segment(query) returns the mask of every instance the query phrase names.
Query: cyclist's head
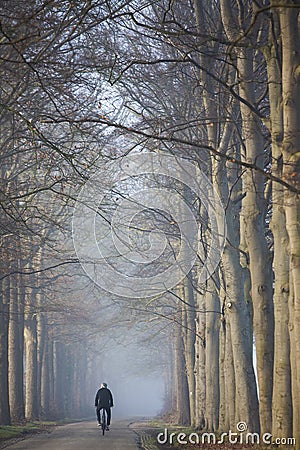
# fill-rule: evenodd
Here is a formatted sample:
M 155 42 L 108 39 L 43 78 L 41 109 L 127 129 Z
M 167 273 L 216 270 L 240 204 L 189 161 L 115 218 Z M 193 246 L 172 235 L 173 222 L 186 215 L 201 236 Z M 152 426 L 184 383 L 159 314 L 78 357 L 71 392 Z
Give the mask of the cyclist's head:
M 107 383 L 103 382 L 102 384 L 101 382 L 101 387 L 103 388 L 107 388 Z

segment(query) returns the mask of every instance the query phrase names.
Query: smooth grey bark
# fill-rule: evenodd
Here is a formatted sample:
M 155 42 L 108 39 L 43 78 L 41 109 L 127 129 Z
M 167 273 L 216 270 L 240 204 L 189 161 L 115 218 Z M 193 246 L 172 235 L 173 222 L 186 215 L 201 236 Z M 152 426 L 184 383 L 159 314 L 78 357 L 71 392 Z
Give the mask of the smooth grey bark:
M 181 425 L 190 425 L 190 414 L 189 395 L 188 384 L 185 359 L 183 339 L 182 334 L 182 328 L 176 325 L 175 330 L 175 371 L 176 393 L 177 406 L 176 411 L 176 422 Z
M 30 295 L 30 303 L 27 308 L 29 308 L 25 315 L 25 325 L 24 329 L 25 345 L 25 359 L 26 363 L 25 380 L 25 416 L 27 420 L 36 420 L 39 416 L 39 401 L 38 397 L 40 394 L 38 390 L 37 342 L 37 323 L 36 314 L 34 309 L 36 305 L 36 288 L 32 288 Z
M 282 89 L 283 111 L 283 144 L 282 148 L 283 160 L 283 178 L 293 186 L 299 189 L 300 155 L 300 56 L 299 52 L 300 34 L 299 14 L 300 10 L 300 0 L 286 0 L 279 9 L 280 27 L 282 42 Z M 286 222 L 286 227 L 289 239 L 289 254 L 291 278 L 290 290 L 293 294 L 293 316 L 291 316 L 291 345 L 293 408 L 293 435 L 296 439 L 296 448 L 300 449 L 300 398 L 299 394 L 300 388 L 300 222 L 299 218 L 300 212 L 300 204 L 299 195 L 288 189 L 284 189 L 284 203 Z
M 280 437 L 292 436 L 292 404 L 290 350 L 289 321 L 289 270 L 288 239 L 284 209 L 284 190 L 281 184 L 274 182 L 272 188 L 272 219 L 270 225 L 273 234 L 274 244 L 274 251 L 273 264 L 275 277 L 274 282 L 274 316 L 275 320 L 274 337 L 274 369 L 272 415 L 272 435 Z M 282 89 L 280 63 L 279 57 L 280 49 L 279 26 L 277 12 L 273 10 L 273 26 L 269 33 L 270 37 L 269 43 L 264 52 L 267 66 L 270 106 L 270 117 L 271 123 L 270 127 L 272 139 L 273 174 L 280 179 L 282 175 L 282 162 L 283 118 Z
M 195 304 L 193 287 L 190 279 L 187 277 L 184 281 L 184 285 L 183 290 L 185 303 L 182 306 L 184 313 L 185 325 L 182 331 L 184 336 L 183 340 L 184 344 L 187 376 L 189 395 L 190 415 L 191 425 L 195 425 L 195 376 L 194 372 L 195 356 L 195 339 L 196 329 L 195 318 L 196 320 Z M 190 273 L 189 276 L 193 276 Z
M 65 357 L 64 345 L 57 340 L 53 344 L 53 385 L 54 389 L 53 396 L 53 404 L 55 417 L 59 419 L 65 417 L 65 412 L 64 389 L 64 379 Z
M 27 289 L 26 296 L 26 306 L 24 328 L 25 352 L 26 371 L 25 372 L 25 416 L 27 420 L 35 420 L 39 418 L 40 413 L 39 409 L 40 403 L 40 384 L 38 362 L 38 315 L 41 305 L 41 295 L 39 275 L 36 274 L 30 277 L 31 283 L 31 287 Z M 31 249 L 32 265 L 38 270 L 41 266 L 41 248 L 36 252 L 34 242 L 31 242 Z
M 89 410 L 88 406 L 91 402 L 88 402 L 87 379 L 87 370 L 86 370 L 88 362 L 86 352 L 84 348 L 84 341 L 80 343 L 80 348 L 78 352 L 76 345 L 72 345 L 72 352 L 74 356 L 75 360 L 75 365 L 76 369 L 75 371 L 76 375 L 74 381 L 73 391 L 72 394 L 76 398 L 75 413 L 75 417 L 80 418 Z M 72 373 L 72 364 L 70 370 Z
M 219 406 L 219 431 L 224 432 L 229 429 L 229 418 L 227 413 L 226 390 L 226 377 L 225 362 L 227 357 L 226 352 L 226 323 L 225 318 L 222 311 L 220 315 L 219 346 Z M 224 307 L 224 304 L 226 300 L 226 294 L 223 275 L 223 269 L 221 268 L 220 302 L 220 306 Z
M 260 425 L 262 433 L 271 432 L 272 426 L 272 389 L 273 383 L 274 317 L 272 293 L 272 279 L 271 258 L 265 236 L 265 225 L 266 201 L 264 195 L 265 181 L 263 173 L 247 171 L 244 177 L 244 190 L 247 194 L 243 200 L 243 208 L 242 212 L 245 223 L 245 234 L 250 261 L 249 266 L 251 277 L 251 294 L 253 302 L 253 321 L 256 343 L 257 369 L 260 398 L 259 410 L 260 414 Z M 242 129 L 246 150 L 246 161 L 253 164 L 262 169 L 264 168 L 264 140 L 261 121 L 246 103 L 240 102 L 240 108 L 242 120 Z M 253 64 L 255 52 L 252 48 L 234 48 L 239 79 L 239 95 L 251 105 L 256 98 Z M 223 23 L 225 31 L 229 39 L 233 42 L 245 31 L 242 17 L 234 16 L 230 0 L 221 0 L 220 4 Z M 252 32 L 257 32 L 255 25 Z
M 53 338 L 49 338 L 49 339 L 47 343 L 47 362 L 49 370 L 49 407 L 48 414 L 53 418 L 55 418 L 56 411 L 55 406 L 55 353 L 55 349 Z
M 206 429 L 206 417 L 205 413 L 206 397 L 206 347 L 205 336 L 206 320 L 205 307 L 206 309 L 205 300 L 205 296 L 198 292 L 197 291 L 196 302 L 197 300 L 196 328 L 195 351 L 195 426 L 200 429 Z
M 174 414 L 175 409 L 176 405 L 175 401 L 174 384 L 174 343 L 171 334 L 167 338 L 167 351 L 168 357 L 166 361 L 166 366 L 164 374 L 165 380 L 164 384 L 165 388 L 165 393 L 164 410 L 163 412 L 171 415 Z
M 206 332 L 205 336 L 206 348 L 206 411 L 207 429 L 210 431 L 217 431 L 219 426 L 219 402 L 220 398 L 219 385 L 219 336 L 220 314 L 220 308 L 219 297 L 217 294 L 213 280 L 208 280 L 208 291 L 206 294 Z
M 205 426 L 210 431 L 216 431 L 219 426 L 219 404 L 220 400 L 219 371 L 219 325 L 220 323 L 218 313 L 220 309 L 218 289 L 214 281 L 211 277 L 207 283 L 205 296 L 206 312 L 205 339 L 205 366 L 206 370 L 205 379 Z M 214 83 L 205 70 L 200 70 L 199 77 L 199 81 L 203 89 L 203 102 L 206 116 L 214 118 L 218 116 L 216 104 L 210 93 L 214 90 Z M 209 14 L 204 7 L 202 0 L 195 0 L 194 3 L 196 21 L 198 32 L 207 31 L 208 24 L 206 23 L 205 14 Z M 218 135 L 216 123 L 211 123 L 206 129 L 209 144 L 216 149 L 218 144 Z M 214 60 L 201 51 L 199 57 L 201 67 L 203 66 L 207 67 L 209 71 L 213 71 Z M 208 44 L 208 53 L 212 53 L 216 51 L 215 44 Z M 210 170 L 213 164 L 210 160 L 209 164 Z M 207 5 L 208 12 L 211 5 Z
M 8 330 L 8 354 L 9 362 L 8 366 L 9 372 L 9 397 L 11 417 L 14 421 L 22 421 L 25 417 L 24 394 L 24 367 L 23 363 L 24 341 L 24 311 L 25 295 L 23 281 L 20 275 L 11 276 L 11 284 L 9 293 L 10 309 L 10 316 Z
M 213 164 L 213 179 L 215 188 L 226 208 L 227 237 L 225 247 L 222 257 L 222 262 L 224 290 L 224 303 L 223 308 L 225 315 L 226 333 L 225 356 L 227 360 L 227 350 L 233 364 L 234 376 L 232 375 L 235 392 L 232 391 L 232 386 L 226 386 L 226 392 L 231 392 L 231 397 L 227 396 L 227 401 L 233 403 L 227 407 L 229 416 L 224 422 L 229 423 L 231 428 L 240 421 L 245 420 L 250 430 L 259 431 L 259 410 L 256 381 L 254 372 L 252 354 L 252 329 L 251 318 L 245 296 L 245 286 L 244 269 L 241 264 L 239 248 L 240 242 L 240 221 L 239 216 L 240 208 L 238 200 L 240 196 L 239 185 L 240 172 L 231 163 L 220 160 Z M 231 124 L 226 123 L 218 148 L 221 153 L 227 153 L 232 135 Z M 227 369 L 232 370 L 226 365 L 225 376 L 227 380 Z
M 290 320 L 289 324 L 290 344 L 290 353 L 291 375 L 292 404 L 292 421 L 293 437 L 297 439 L 297 429 L 295 428 L 298 420 L 297 413 L 297 405 L 299 394 L 298 386 L 297 381 L 297 362 L 295 357 L 296 353 L 296 346 L 297 336 L 295 336 L 294 316 L 295 312 L 295 301 L 293 279 L 293 275 L 290 271 L 289 292 L 289 314 Z M 299 445 L 295 449 L 299 450 Z
M 9 278 L 4 278 L 0 283 L 0 424 L 6 425 L 10 425 L 11 419 L 10 415 L 9 400 L 8 377 L 8 339 L 9 305 L 8 301 L 9 295 Z
M 233 350 L 232 346 L 231 337 L 231 333 L 230 324 L 228 320 L 227 322 L 225 317 L 226 328 L 225 341 L 225 361 L 224 365 L 225 379 L 225 398 L 226 406 L 225 431 L 229 430 L 233 426 L 235 426 L 236 416 L 236 404 L 239 400 L 236 396 L 236 378 L 234 366 Z
M 78 358 L 80 359 L 80 348 L 78 344 L 76 352 L 72 353 L 72 346 L 68 344 L 65 348 L 64 367 L 64 376 L 66 389 L 65 392 L 65 398 L 70 400 L 65 403 L 65 413 L 67 417 L 78 417 L 79 401 L 78 399 L 79 395 L 84 395 L 84 391 L 78 391 L 77 381 L 78 377 L 78 372 L 81 370 L 78 366 Z M 79 357 L 76 359 L 76 354 Z
M 44 364 L 48 365 L 47 364 L 47 335 L 46 314 L 37 311 L 37 376 L 37 388 L 39 395 L 39 404 L 38 408 L 39 412 L 39 418 L 44 420 L 45 416 L 45 412 L 49 409 L 49 387 L 44 391 L 45 386 L 45 382 L 42 377 L 47 376 L 48 368 L 45 371 Z M 49 382 L 47 380 L 47 385 Z
M 222 260 L 226 276 L 226 290 L 227 296 L 225 312 L 225 318 L 230 330 L 230 335 L 226 332 L 227 341 L 230 347 L 226 346 L 226 350 L 232 351 L 234 370 L 235 388 L 236 390 L 234 398 L 229 401 L 235 401 L 235 424 L 241 421 L 246 421 L 250 431 L 258 432 L 259 428 L 259 423 L 258 400 L 252 357 L 251 328 L 248 308 L 243 296 L 244 291 L 243 278 L 237 279 L 236 274 L 242 274 L 238 252 L 234 247 L 226 246 Z M 234 425 L 231 421 L 231 427 Z
M 50 347 L 48 339 L 48 335 L 46 325 L 43 331 L 42 338 L 40 334 L 39 343 L 40 349 L 39 353 L 40 357 L 40 378 L 40 419 L 51 419 L 50 394 L 50 370 L 49 357 Z M 41 350 L 41 346 L 43 346 L 43 350 Z

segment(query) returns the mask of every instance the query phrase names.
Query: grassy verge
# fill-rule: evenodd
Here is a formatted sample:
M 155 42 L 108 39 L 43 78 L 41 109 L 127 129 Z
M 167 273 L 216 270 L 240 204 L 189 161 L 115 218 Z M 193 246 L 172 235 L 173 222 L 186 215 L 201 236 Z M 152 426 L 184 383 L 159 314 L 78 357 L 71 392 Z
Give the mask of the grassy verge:
M 27 435 L 32 434 L 43 432 L 47 432 L 51 430 L 54 426 L 59 425 L 55 422 L 47 422 L 38 421 L 34 422 L 31 422 L 19 424 L 7 425 L 8 426 L 2 425 L 0 427 L 0 444 L 7 440 L 17 438 L 21 438 Z
M 16 439 L 23 438 L 30 435 L 40 433 L 46 433 L 51 431 L 54 427 L 64 425 L 70 423 L 77 422 L 81 422 L 84 420 L 91 420 L 91 418 L 76 419 L 66 418 L 56 421 L 35 421 L 18 423 L 5 426 L 0 424 L 0 448 L 3 448 L 3 443 L 8 440 L 12 439 Z

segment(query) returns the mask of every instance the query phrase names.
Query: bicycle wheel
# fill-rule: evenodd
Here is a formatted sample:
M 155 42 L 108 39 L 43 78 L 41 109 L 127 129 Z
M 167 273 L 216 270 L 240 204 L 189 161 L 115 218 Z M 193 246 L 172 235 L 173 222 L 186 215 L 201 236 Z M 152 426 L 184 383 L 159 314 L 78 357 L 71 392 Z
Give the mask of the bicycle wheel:
M 105 434 L 106 426 L 106 417 L 105 410 L 103 407 L 102 411 L 101 424 L 102 432 L 103 436 Z

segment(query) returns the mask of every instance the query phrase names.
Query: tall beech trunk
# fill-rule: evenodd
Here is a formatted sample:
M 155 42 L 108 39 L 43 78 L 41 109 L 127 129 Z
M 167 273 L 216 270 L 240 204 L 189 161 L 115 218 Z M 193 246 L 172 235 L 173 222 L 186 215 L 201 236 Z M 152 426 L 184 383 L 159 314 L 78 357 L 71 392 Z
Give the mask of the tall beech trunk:
M 272 280 L 271 259 L 265 236 L 265 223 L 266 203 L 264 195 L 264 185 L 265 179 L 262 173 L 248 170 L 244 177 L 244 190 L 247 194 L 243 200 L 243 208 L 242 212 L 245 222 L 245 234 L 250 261 L 249 266 L 251 277 L 251 294 L 253 302 L 253 321 L 256 345 L 257 369 L 260 398 L 260 425 L 262 433 L 271 432 L 272 426 L 272 397 L 273 375 L 274 325 L 274 318 L 272 292 Z M 239 94 L 248 104 L 240 101 L 240 106 L 242 121 L 242 131 L 246 149 L 246 161 L 264 170 L 264 141 L 260 119 L 256 115 L 249 106 L 256 100 L 255 83 L 253 64 L 255 53 L 252 49 L 239 47 L 235 49 L 239 82 Z M 234 16 L 230 0 L 220 0 L 221 11 L 224 28 L 229 39 L 233 42 L 245 32 L 243 18 Z
M 81 360 L 80 353 L 80 349 L 75 356 L 74 354 L 74 362 L 73 379 L 71 384 L 72 388 L 71 396 L 72 394 L 74 398 L 74 409 L 72 412 L 73 417 L 77 418 L 81 416 L 82 411 L 83 401 L 82 395 L 80 395 L 80 393 L 84 394 L 84 391 L 82 389 L 81 382 L 83 373 L 81 365 L 84 362 Z
M 46 355 L 47 347 L 46 343 L 47 339 L 46 322 L 46 318 L 45 313 L 37 312 L 37 371 L 37 390 L 39 394 L 39 407 L 38 405 L 39 412 L 39 416 L 41 419 L 45 418 L 45 411 L 44 407 L 47 400 L 48 405 L 49 403 L 49 397 L 46 401 L 47 395 L 43 398 L 43 394 L 42 392 L 44 387 L 43 384 L 44 369 L 43 365 L 47 364 L 46 359 Z
M 73 395 L 75 399 L 75 404 L 74 417 L 81 418 L 87 411 L 88 400 L 87 383 L 87 373 L 86 369 L 88 362 L 86 353 L 84 349 L 84 343 L 82 342 L 79 349 L 74 345 L 72 345 L 72 352 L 75 363 L 75 375 L 74 377 L 73 392 L 70 394 Z M 73 368 L 72 364 L 69 369 L 72 374 Z
M 10 415 L 9 401 L 8 378 L 8 329 L 9 307 L 8 299 L 9 299 L 9 278 L 4 278 L 0 283 L 0 424 L 5 425 L 10 425 L 11 418 Z
M 257 172 L 253 173 L 248 171 L 245 175 L 245 189 L 247 193 L 243 201 L 243 208 L 242 212 L 245 222 L 245 234 L 250 261 L 249 265 L 251 280 L 251 295 L 253 303 L 253 323 L 255 338 L 258 380 L 260 397 L 260 424 L 262 433 L 271 432 L 272 428 L 272 401 L 274 350 L 274 316 L 272 292 L 272 278 L 271 257 L 265 236 L 265 215 L 267 206 L 264 196 L 264 177 Z M 245 137 L 246 151 L 246 161 L 256 164 L 262 168 L 264 163 L 264 143 L 260 124 L 256 116 L 250 111 L 246 105 L 241 104 L 241 110 L 243 122 L 243 133 Z M 255 79 L 249 62 L 253 56 L 248 50 L 238 61 L 239 71 L 244 80 Z M 240 91 L 242 96 L 250 102 L 255 98 L 254 89 L 247 84 L 241 83 Z
M 218 313 L 220 308 L 218 288 L 215 284 L 215 280 L 218 276 L 216 271 L 214 278 L 210 278 L 207 283 L 205 297 L 205 307 L 206 311 L 205 326 L 205 428 L 211 431 L 216 431 L 219 426 L 219 403 L 220 399 L 219 376 L 219 331 L 220 317 Z M 217 110 L 215 100 L 211 94 L 215 87 L 213 81 L 204 70 L 200 70 L 199 77 L 199 81 L 203 88 L 202 100 L 208 117 L 217 117 Z M 207 26 L 203 7 L 202 0 L 195 0 L 194 3 L 197 27 L 199 32 L 202 32 Z M 208 142 L 213 148 L 217 148 L 218 144 L 218 128 L 215 122 L 206 127 Z M 200 62 L 200 66 L 208 67 L 210 72 L 214 70 L 212 58 L 209 58 L 201 52 L 199 58 Z M 210 173 L 212 170 L 213 160 L 207 161 Z M 216 44 L 213 44 L 209 50 L 216 53 Z
M 184 309 L 185 325 L 182 331 L 184 336 L 183 343 L 184 341 L 185 353 L 186 367 L 188 386 L 191 424 L 195 426 L 195 376 L 194 372 L 195 356 L 195 340 L 196 326 L 195 321 L 196 317 L 195 308 L 195 304 L 193 287 L 191 282 L 187 277 L 184 282 L 184 291 L 183 289 L 185 303 L 182 305 L 183 311 Z
M 219 299 L 214 282 L 210 279 L 208 282 L 208 291 L 206 294 L 206 306 L 207 310 L 206 315 L 206 332 L 205 336 L 206 348 L 206 407 L 207 429 L 210 431 L 217 431 L 219 426 L 219 339 L 220 309 Z
M 238 169 L 230 163 L 220 159 L 213 164 L 213 178 L 215 187 L 224 205 L 226 204 L 227 240 L 222 259 L 223 277 L 222 281 L 225 285 L 224 306 L 226 333 L 225 355 L 233 364 L 234 376 L 232 376 L 232 385 L 228 385 L 228 372 L 232 369 L 225 363 L 226 391 L 231 394 L 226 397 L 228 404 L 228 417 L 226 421 L 232 430 L 239 421 L 246 421 L 250 430 L 255 431 L 259 430 L 259 409 L 256 383 L 253 365 L 252 338 L 252 331 L 251 318 L 245 296 L 245 284 L 244 269 L 241 264 L 239 248 L 240 242 L 240 221 L 239 216 L 240 208 L 239 201 L 240 197 L 239 184 L 240 173 Z M 217 149 L 222 153 L 227 153 L 232 135 L 231 125 L 227 123 L 223 130 L 223 134 Z M 240 152 L 237 147 L 236 152 Z M 234 157 L 239 157 L 235 153 Z
M 219 431 L 224 432 L 229 429 L 229 421 L 227 412 L 226 389 L 226 379 L 225 362 L 227 357 L 226 352 L 226 322 L 223 313 L 220 317 L 219 346 L 219 398 Z M 224 284 L 222 276 L 220 290 L 220 305 L 224 305 L 226 298 L 226 293 Z M 233 389 L 233 394 L 235 391 Z
M 164 374 L 165 378 L 164 387 L 165 385 L 165 395 L 164 408 L 163 413 L 167 413 L 173 415 L 176 407 L 174 397 L 175 397 L 174 390 L 174 343 L 172 339 L 172 335 L 168 335 L 168 342 L 167 347 L 168 349 L 167 354 L 169 355 L 166 361 L 166 366 Z M 89 360 L 89 366 L 91 363 Z M 90 376 L 90 371 L 89 372 L 89 378 Z
M 291 383 L 290 348 L 289 323 L 289 274 L 288 239 L 284 210 L 284 194 L 282 185 L 275 182 L 272 187 L 272 203 L 273 207 L 272 218 L 270 226 L 273 234 L 274 242 L 274 251 L 273 264 L 275 276 L 274 285 L 274 316 L 275 320 L 274 341 L 274 369 L 272 415 L 272 436 L 283 437 L 292 436 L 292 406 Z M 277 12 L 273 11 L 273 28 L 270 32 L 269 46 L 265 48 L 265 55 L 267 64 L 271 118 L 272 151 L 273 163 L 272 172 L 278 178 L 282 178 L 282 150 L 283 128 L 282 89 L 280 63 L 278 56 L 280 52 L 280 45 Z
M 24 328 L 25 344 L 26 377 L 25 390 L 26 395 L 25 400 L 25 416 L 27 420 L 36 420 L 39 416 L 39 401 L 38 397 L 40 393 L 38 391 L 38 379 L 37 356 L 37 324 L 35 308 L 36 306 L 36 288 L 32 288 L 30 295 L 30 303 L 27 307 L 27 311 L 25 315 L 25 328 Z
M 50 371 L 49 358 L 50 346 L 48 337 L 47 329 L 45 325 L 43 332 L 43 340 L 40 334 L 40 346 L 43 346 L 43 350 L 39 352 L 41 359 L 40 374 L 41 378 L 40 383 L 40 419 L 52 419 L 51 412 L 52 414 L 50 403 Z
M 225 319 L 226 326 L 225 343 L 225 361 L 224 365 L 225 379 L 225 395 L 226 409 L 225 430 L 219 430 L 222 431 L 227 431 L 233 427 L 231 426 L 236 426 L 236 403 L 241 400 L 236 397 L 237 390 L 236 385 L 236 376 L 234 366 L 233 348 L 232 347 L 230 323 Z
M 206 309 L 205 300 L 205 296 L 198 292 L 196 297 L 197 303 L 196 326 L 195 353 L 195 426 L 201 429 L 206 429 L 206 418 L 205 414 L 206 396 L 206 347 L 205 336 L 206 320 L 205 307 Z
M 52 337 L 48 342 L 47 349 L 48 347 L 48 355 L 49 377 L 49 399 L 50 405 L 49 403 L 50 408 L 48 412 L 50 412 L 52 418 L 56 417 L 55 391 L 55 347 L 54 342 Z
M 65 417 L 64 385 L 64 379 L 65 357 L 65 353 L 63 344 L 56 340 L 53 344 L 53 375 L 54 395 L 53 402 L 55 416 L 58 420 Z
M 24 341 L 24 311 L 25 295 L 23 281 L 20 275 L 17 275 L 11 278 L 11 286 L 9 294 L 10 304 L 10 314 L 8 334 L 9 380 L 9 398 L 11 417 L 14 421 L 21 421 L 25 418 L 24 395 L 23 385 L 24 381 L 23 376 L 24 372 L 23 363 Z
M 231 308 L 225 309 L 225 315 L 226 335 L 225 351 L 230 355 L 225 354 L 225 361 L 224 368 L 225 372 L 226 394 L 231 393 L 226 398 L 229 407 L 223 411 L 222 425 L 230 425 L 233 430 L 239 420 L 246 421 L 250 430 L 259 431 L 258 398 L 252 358 L 252 329 L 250 316 L 244 293 L 245 289 L 243 271 L 241 266 L 238 248 L 239 244 L 239 219 L 232 221 L 233 213 L 230 208 L 232 200 L 229 196 L 229 189 L 226 168 L 223 160 L 219 162 L 212 158 L 212 177 L 213 183 L 225 205 L 227 205 L 227 218 L 229 218 L 229 238 L 222 258 L 225 275 L 227 304 L 231 304 Z M 219 91 L 205 70 L 201 70 L 200 81 L 203 88 L 203 99 L 207 116 L 214 118 L 224 114 L 223 110 L 219 111 L 212 93 Z M 218 149 L 222 153 L 226 154 L 232 131 L 229 123 L 226 123 L 222 131 L 222 136 L 220 140 L 221 132 L 214 120 L 207 128 L 208 142 L 212 147 Z M 196 0 L 194 3 L 198 30 L 201 34 L 208 27 L 205 21 L 206 7 L 201 0 Z M 206 57 L 201 52 L 200 61 L 201 67 L 207 67 L 210 73 L 214 72 L 213 59 Z M 210 54 L 216 52 L 217 43 L 209 43 Z M 235 73 L 231 70 L 228 74 L 228 78 L 235 78 Z M 232 364 L 231 368 L 227 363 L 228 359 Z M 228 385 L 228 371 L 231 377 Z M 231 183 L 234 186 L 236 180 Z M 209 363 L 207 369 L 209 374 Z M 229 104 L 232 99 L 228 99 Z
M 282 88 L 283 110 L 283 179 L 299 190 L 300 186 L 299 174 L 300 170 L 300 31 L 299 18 L 300 4 L 299 0 L 286 0 L 279 11 L 282 45 Z M 291 336 L 293 340 L 291 348 L 292 368 L 292 376 L 293 396 L 293 435 L 296 439 L 296 447 L 300 449 L 300 398 L 299 394 L 300 388 L 300 219 L 300 204 L 299 195 L 289 189 L 284 190 L 284 204 L 286 220 L 286 226 L 289 239 L 289 247 L 290 267 L 294 300 L 293 315 L 291 322 L 292 331 Z
M 25 360 L 26 364 L 25 381 L 25 391 L 26 395 L 25 400 L 25 417 L 29 420 L 35 420 L 39 418 L 40 413 L 39 409 L 40 403 L 40 385 L 38 363 L 38 336 L 37 319 L 41 302 L 41 294 L 39 284 L 39 275 L 35 274 L 30 278 L 32 286 L 28 289 L 26 297 L 26 308 L 24 334 L 25 342 Z M 36 253 L 33 241 L 31 247 L 33 266 L 37 269 L 41 267 L 41 248 Z
M 252 360 L 252 346 L 250 321 L 248 308 L 243 296 L 244 289 L 241 266 L 240 265 L 238 251 L 234 248 L 230 246 L 226 246 L 223 257 L 223 263 L 226 276 L 227 296 L 225 312 L 225 316 L 226 324 L 229 324 L 230 336 L 226 328 L 226 335 L 227 341 L 226 352 L 232 350 L 232 354 L 234 370 L 235 390 L 235 418 L 234 423 L 230 423 L 231 428 L 235 426 L 238 421 L 246 421 L 250 431 L 258 432 L 259 428 L 258 399 L 257 394 L 256 383 Z M 240 279 L 235 275 L 240 274 Z M 234 401 L 232 398 L 228 400 Z M 226 377 L 228 375 L 226 370 Z
M 78 397 L 85 394 L 81 391 L 78 392 L 77 382 L 79 369 L 78 366 L 78 361 L 77 357 L 81 358 L 80 357 L 81 349 L 78 344 L 76 351 L 76 355 L 73 351 L 72 345 L 67 345 L 65 349 L 64 368 L 64 378 L 66 381 L 66 390 L 64 391 L 65 397 L 70 400 L 66 402 L 65 409 L 65 413 L 67 417 L 71 417 L 73 418 L 78 417 L 79 402 Z
M 295 334 L 294 320 L 293 320 L 295 312 L 295 302 L 293 280 L 293 276 L 290 271 L 290 279 L 289 284 L 290 288 L 289 295 L 289 314 L 290 320 L 289 324 L 290 344 L 290 353 L 291 375 L 292 403 L 292 425 L 293 431 L 292 435 L 296 438 L 297 434 L 297 429 L 295 429 L 295 424 L 297 421 L 297 417 L 295 417 L 295 412 L 297 415 L 297 404 L 299 393 L 297 383 L 297 362 L 295 357 L 296 353 L 296 344 L 297 338 Z M 299 446 L 295 449 L 299 450 Z
M 190 414 L 189 395 L 187 375 L 186 370 L 186 366 L 182 333 L 182 328 L 176 325 L 175 330 L 175 372 L 176 394 L 177 406 L 176 410 L 177 416 L 176 420 L 178 424 L 183 425 L 190 425 Z
M 37 275 L 38 282 L 37 284 L 38 290 L 37 294 L 36 317 L 36 325 L 37 347 L 37 381 L 38 403 L 38 409 L 40 418 L 44 417 L 44 411 L 42 407 L 42 385 L 43 369 L 43 365 L 45 361 L 44 354 L 46 350 L 47 328 L 46 329 L 47 319 L 47 315 L 41 311 L 43 311 L 44 296 L 40 283 L 39 275 Z M 42 262 L 43 254 L 43 250 L 41 250 L 40 262 Z

